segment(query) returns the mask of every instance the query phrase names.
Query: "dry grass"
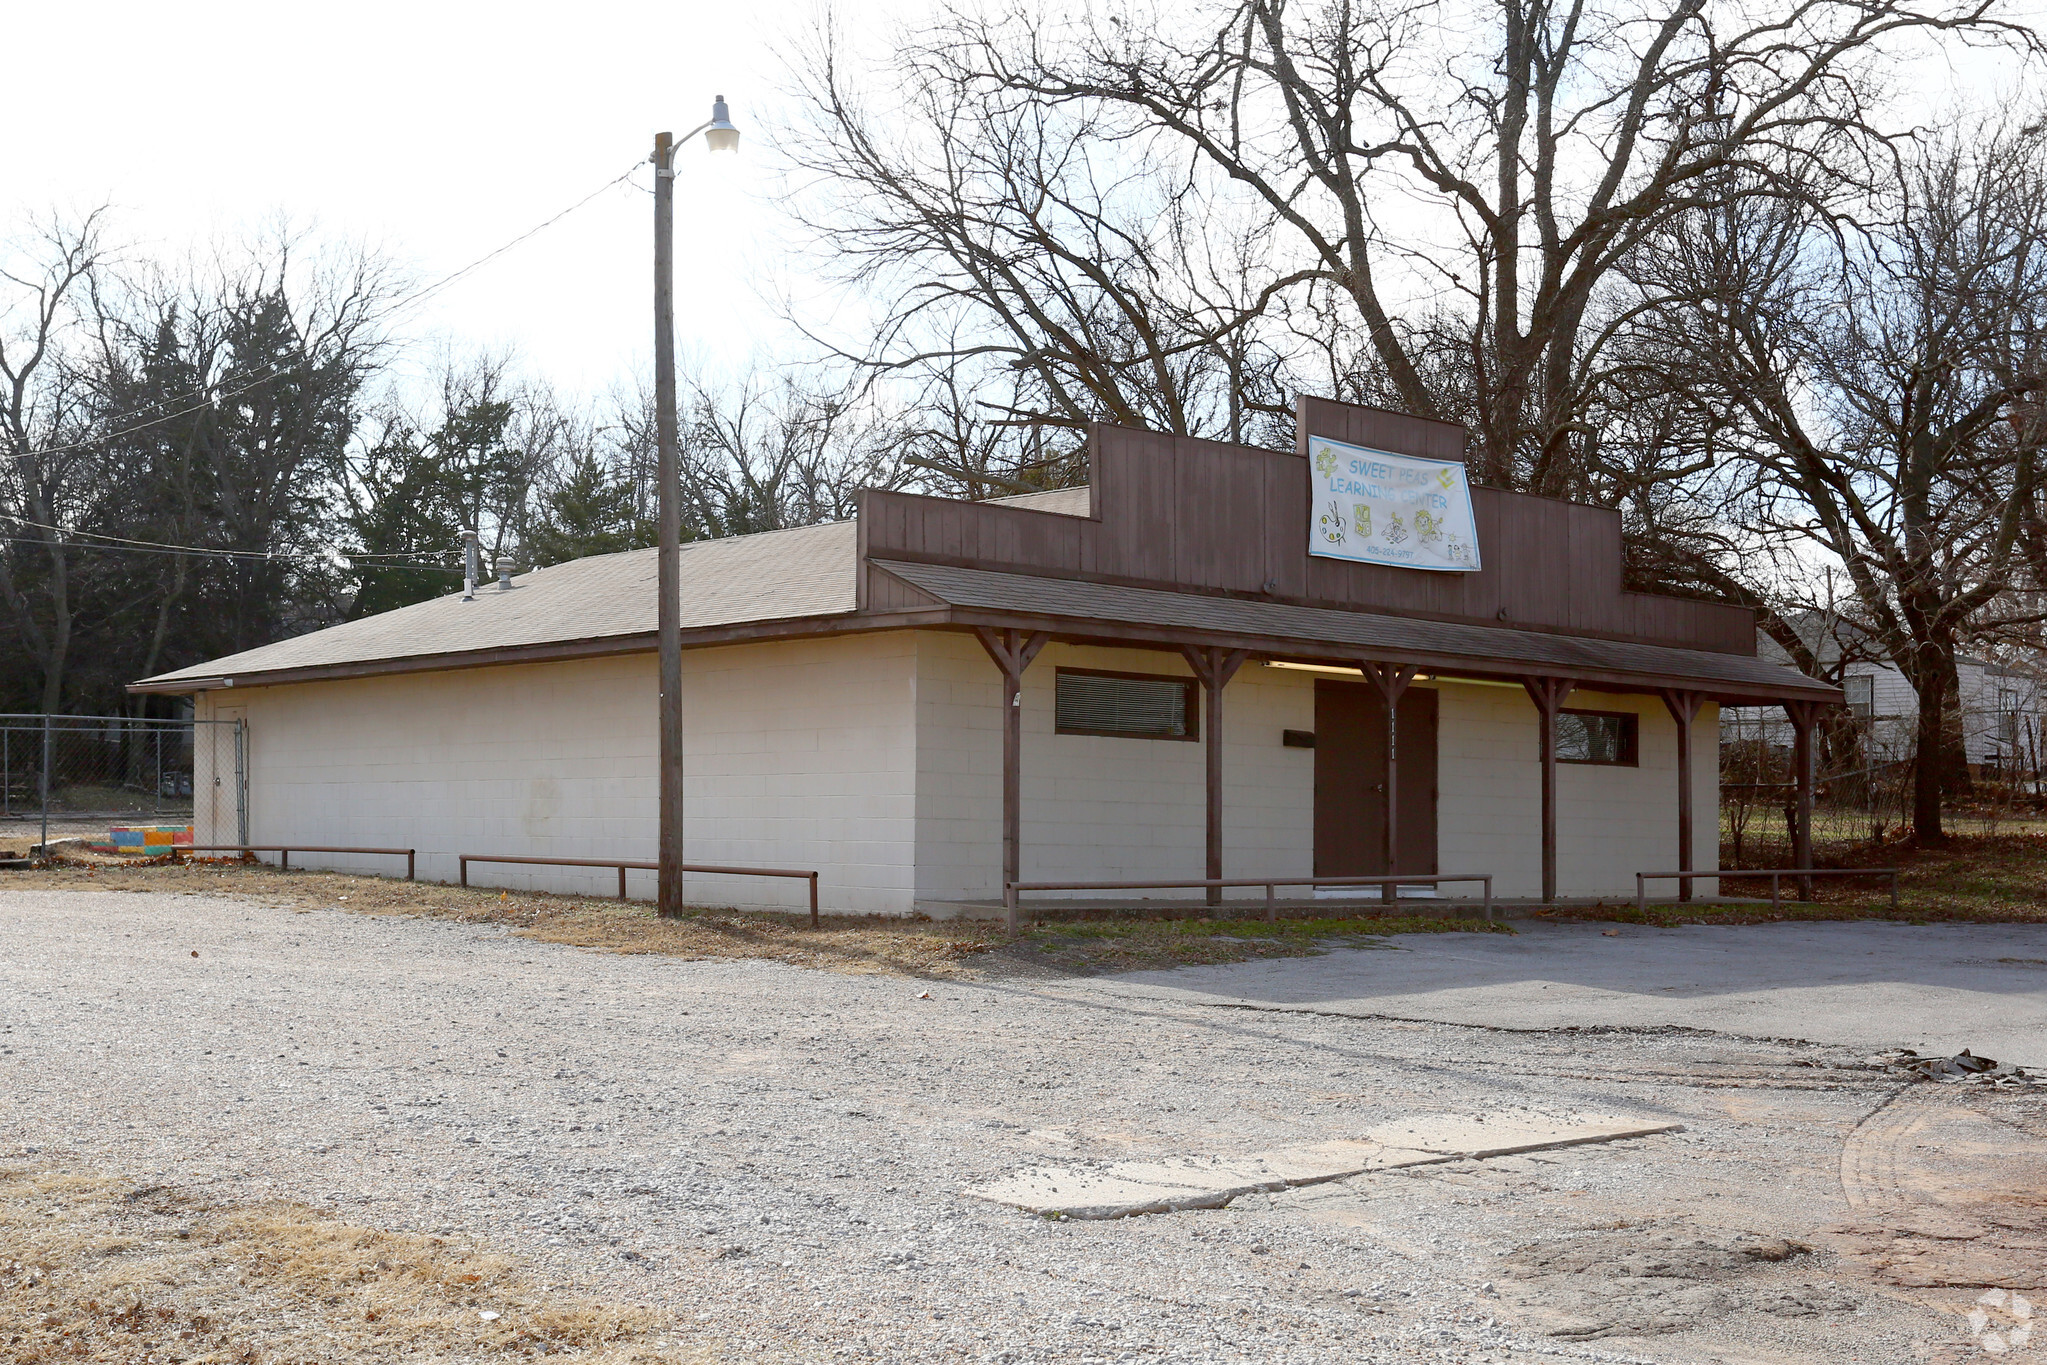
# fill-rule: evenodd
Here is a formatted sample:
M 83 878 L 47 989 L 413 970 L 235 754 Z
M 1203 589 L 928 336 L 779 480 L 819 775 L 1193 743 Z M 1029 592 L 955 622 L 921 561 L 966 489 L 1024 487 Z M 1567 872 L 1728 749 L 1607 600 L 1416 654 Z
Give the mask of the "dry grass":
M 214 1204 L 191 1191 L 147 1186 L 39 1167 L 0 1167 L 0 1357 L 11 1362 L 106 1362 L 112 1365 L 213 1362 L 259 1365 L 393 1360 L 409 1356 L 441 1361 L 483 1362 L 548 1355 L 599 1365 L 719 1360 L 713 1349 L 674 1345 L 672 1316 L 544 1288 L 527 1278 L 518 1261 L 451 1240 L 356 1226 L 305 1205 L 279 1200 L 239 1205 Z
M 805 917 L 708 910 L 678 921 L 661 921 L 645 903 L 479 888 L 295 869 L 286 872 L 262 863 L 176 862 L 69 855 L 59 866 L 3 875 L 0 886 L 228 895 L 304 910 L 323 908 L 366 914 L 398 914 L 502 926 L 521 936 L 542 941 L 623 953 L 658 954 L 687 959 L 759 958 L 826 970 L 928 976 L 956 975 L 964 960 L 990 947 L 990 926 L 973 922 L 930 923 L 878 917 L 826 916 L 822 930 L 812 932 Z
M 1138 915 L 1038 924 L 1011 942 L 991 921 L 929 921 L 887 917 L 825 916 L 816 931 L 805 917 L 709 909 L 675 922 L 658 919 L 647 904 L 300 870 L 285 871 L 260 863 L 186 863 L 73 854 L 57 865 L 0 875 L 0 886 L 231 895 L 298 909 L 329 908 L 367 914 L 402 914 L 504 926 L 524 938 L 607 951 L 705 960 L 762 959 L 822 970 L 935 978 L 997 974 L 1018 968 L 1080 972 L 1121 971 L 1308 955 L 1390 933 L 1489 929 L 1480 921 L 1408 916 L 1289 919 L 1276 923 Z
M 1768 904 L 1685 906 L 1664 899 L 1637 913 L 1632 904 L 1542 912 L 1545 918 L 1614 920 L 1667 925 L 1700 923 L 1745 924 L 1785 921 L 1868 919 L 1912 922 L 2047 923 L 2047 834 L 1956 835 L 1939 847 L 1923 848 L 1907 840 L 1888 840 L 1878 845 L 1838 845 L 1815 853 L 1815 867 L 1899 867 L 1899 907 L 1891 907 L 1887 878 L 1814 878 L 1812 901 L 1800 902 L 1795 887 L 1786 882 L 1781 909 L 1773 913 Z M 1769 882 L 1728 874 L 1722 878 L 1725 895 L 1767 896 Z M 1674 888 L 1667 881 L 1656 888 L 1666 898 Z
M 1504 925 L 1435 916 L 1389 915 L 1280 919 L 1276 921 L 1122 917 L 1038 925 L 1023 935 L 1009 953 L 1072 972 L 1117 972 L 1237 962 L 1267 958 L 1317 955 L 1336 947 L 1388 947 L 1384 935 L 1429 932 L 1513 932 Z

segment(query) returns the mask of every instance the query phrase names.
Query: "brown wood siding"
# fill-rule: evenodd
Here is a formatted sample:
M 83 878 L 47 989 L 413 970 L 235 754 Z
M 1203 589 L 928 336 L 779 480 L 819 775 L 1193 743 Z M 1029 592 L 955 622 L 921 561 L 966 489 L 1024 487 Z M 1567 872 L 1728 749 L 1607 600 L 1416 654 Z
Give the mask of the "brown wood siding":
M 1296 454 L 1306 459 L 1308 437 L 1317 435 L 1387 451 L 1443 460 L 1465 461 L 1466 434 L 1460 424 L 1416 417 L 1388 410 L 1304 396 L 1296 402 L 1297 429 Z
M 933 597 L 896 577 L 883 573 L 865 574 L 866 592 L 862 610 L 881 612 L 924 609 L 940 605 Z
M 1481 623 L 1754 655 L 1753 614 L 1742 608 L 1622 591 L 1621 520 L 1616 511 L 1482 487 L 1471 489 L 1483 570 L 1469 574 L 1418 571 L 1309 555 L 1309 481 L 1304 455 L 1101 425 L 1092 435 L 1093 516 L 1083 517 L 895 492 L 865 492 L 860 509 L 862 558 L 921 560 L 1042 575 L 1261 597 L 1306 604 Z M 1463 458 L 1463 430 L 1452 424 L 1304 398 L 1302 449 L 1309 432 L 1401 453 L 1444 459 Z M 878 577 L 864 565 L 863 606 L 908 605 L 896 597 L 876 597 Z

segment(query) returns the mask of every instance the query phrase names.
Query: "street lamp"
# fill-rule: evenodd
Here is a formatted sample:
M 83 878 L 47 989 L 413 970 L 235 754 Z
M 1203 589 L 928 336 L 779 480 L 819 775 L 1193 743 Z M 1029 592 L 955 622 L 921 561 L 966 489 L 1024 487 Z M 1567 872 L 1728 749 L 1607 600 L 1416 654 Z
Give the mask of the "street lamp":
M 739 136 L 722 96 L 716 97 L 710 120 L 678 139 L 666 132 L 657 133 L 651 160 L 655 166 L 654 233 L 655 374 L 658 460 L 657 489 L 659 528 L 658 573 L 659 735 L 658 870 L 657 913 L 665 919 L 683 914 L 683 723 L 679 599 L 680 505 L 677 396 L 674 360 L 673 309 L 673 160 L 678 148 L 701 132 L 710 151 L 737 151 Z

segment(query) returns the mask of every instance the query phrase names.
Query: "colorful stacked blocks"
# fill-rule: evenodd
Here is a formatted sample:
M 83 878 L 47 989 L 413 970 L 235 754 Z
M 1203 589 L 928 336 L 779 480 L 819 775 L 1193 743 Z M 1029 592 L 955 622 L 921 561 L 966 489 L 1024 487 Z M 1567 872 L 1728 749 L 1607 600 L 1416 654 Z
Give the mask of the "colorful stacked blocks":
M 142 854 L 161 854 L 176 846 L 189 845 L 193 842 L 193 828 L 189 825 L 120 826 L 110 829 L 106 842 L 88 845 L 93 851 L 113 853 Z

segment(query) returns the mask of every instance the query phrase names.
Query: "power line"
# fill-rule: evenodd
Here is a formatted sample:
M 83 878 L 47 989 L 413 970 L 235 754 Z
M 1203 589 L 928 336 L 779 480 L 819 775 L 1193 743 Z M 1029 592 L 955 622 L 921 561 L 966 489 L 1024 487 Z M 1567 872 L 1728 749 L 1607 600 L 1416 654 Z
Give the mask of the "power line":
M 52 532 L 61 537 L 81 537 L 108 544 L 83 544 L 76 540 L 60 540 L 55 543 L 70 549 L 119 549 L 261 560 L 318 559 L 307 552 L 239 550 L 151 541 L 53 526 L 18 517 L 5 517 L 14 524 Z M 448 567 L 420 560 L 419 552 L 356 553 L 333 546 L 322 547 L 332 554 L 352 561 L 410 559 L 410 564 L 368 564 L 363 567 L 427 568 L 454 573 Z M 54 542 L 42 538 L 7 537 L 8 542 L 47 546 Z
M 279 557 L 276 552 L 266 551 L 234 550 L 212 547 L 201 547 L 143 540 L 49 525 L 18 517 L 6 517 L 15 524 L 52 532 L 61 537 L 83 537 L 130 547 L 265 559 Z M 89 548 L 67 540 L 56 542 L 76 548 Z M 49 544 L 49 541 L 34 541 L 29 543 Z
M 575 212 L 619 184 L 628 180 L 644 163 L 636 162 L 632 167 L 548 219 L 443 278 L 399 298 L 374 315 L 379 322 L 420 303 Z M 10 458 L 20 460 L 84 449 L 215 407 L 223 399 L 236 397 L 284 375 L 300 362 L 295 361 L 254 377 L 234 388 L 207 394 L 205 401 L 127 427 L 100 433 L 91 438 L 14 454 Z
M 162 555 L 176 557 L 220 558 L 320 565 L 329 563 L 316 557 L 301 554 L 252 552 L 194 548 L 162 548 L 154 546 L 63 542 L 66 553 L 77 551 Z M 347 572 L 354 573 L 372 570 L 418 571 L 462 576 L 462 571 L 438 565 L 423 563 L 351 563 Z M 49 541 L 17 536 L 0 536 L 0 543 L 48 547 Z

